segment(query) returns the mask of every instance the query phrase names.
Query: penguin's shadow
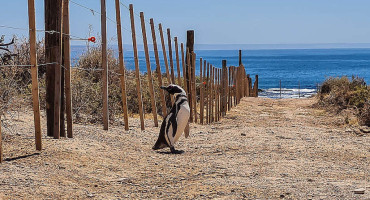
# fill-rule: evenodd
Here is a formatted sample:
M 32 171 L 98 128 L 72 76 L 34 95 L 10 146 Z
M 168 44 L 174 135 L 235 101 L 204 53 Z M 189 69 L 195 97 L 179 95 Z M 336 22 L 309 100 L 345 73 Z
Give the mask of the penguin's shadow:
M 184 151 L 180 151 L 177 153 L 172 153 L 169 151 L 156 151 L 156 153 L 166 155 L 178 155 L 186 153 Z

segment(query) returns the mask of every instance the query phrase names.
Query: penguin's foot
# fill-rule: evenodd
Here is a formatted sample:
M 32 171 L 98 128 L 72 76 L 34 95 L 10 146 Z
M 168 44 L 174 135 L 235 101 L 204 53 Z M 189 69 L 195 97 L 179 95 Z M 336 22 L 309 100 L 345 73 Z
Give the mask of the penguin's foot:
M 181 154 L 185 152 L 181 150 L 175 150 L 175 148 L 174 147 L 170 147 L 171 153 L 174 154 Z

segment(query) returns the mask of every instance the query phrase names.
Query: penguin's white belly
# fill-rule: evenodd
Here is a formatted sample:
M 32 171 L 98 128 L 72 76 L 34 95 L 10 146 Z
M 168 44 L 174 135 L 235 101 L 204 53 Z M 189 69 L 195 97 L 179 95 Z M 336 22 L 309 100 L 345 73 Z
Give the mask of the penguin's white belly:
M 181 105 L 177 115 L 177 130 L 174 139 L 174 143 L 176 143 L 184 131 L 186 126 L 187 126 L 190 115 L 190 109 L 188 103 Z

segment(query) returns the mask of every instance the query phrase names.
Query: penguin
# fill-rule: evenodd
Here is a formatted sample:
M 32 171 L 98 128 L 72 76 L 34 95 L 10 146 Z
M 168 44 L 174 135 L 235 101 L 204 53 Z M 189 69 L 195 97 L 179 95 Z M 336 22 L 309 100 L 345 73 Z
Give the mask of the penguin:
M 190 115 L 190 109 L 186 93 L 183 88 L 177 85 L 171 84 L 168 87 L 162 86 L 160 88 L 167 91 L 170 94 L 175 95 L 176 100 L 167 116 L 164 119 L 161 125 L 159 136 L 155 144 L 152 149 L 157 150 L 162 149 L 168 147 L 170 148 L 172 154 L 180 154 L 184 152 L 182 151 L 175 150 L 174 145 L 178 140 L 181 135 L 184 131 L 188 124 L 189 119 Z M 188 137 L 188 134 L 185 134 L 185 137 Z

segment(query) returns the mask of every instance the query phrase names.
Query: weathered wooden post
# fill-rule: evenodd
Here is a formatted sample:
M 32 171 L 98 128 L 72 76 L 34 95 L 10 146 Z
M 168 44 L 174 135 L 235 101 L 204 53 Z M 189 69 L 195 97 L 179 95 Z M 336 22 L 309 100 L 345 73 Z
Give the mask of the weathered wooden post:
M 218 68 L 214 69 L 216 70 L 215 75 L 215 87 L 216 85 L 215 92 L 215 102 L 216 100 L 215 105 L 216 109 L 215 110 L 215 121 L 217 122 L 219 118 L 219 93 L 220 95 L 219 86 L 219 70 Z
M 103 86 L 102 84 L 103 98 L 103 122 L 104 130 L 108 130 L 109 120 L 108 99 L 108 71 L 107 50 L 107 38 L 106 17 L 106 0 L 101 0 L 101 24 L 102 44 L 101 42 L 102 48 L 102 70 L 103 68 L 102 78 Z
M 123 50 L 122 33 L 120 9 L 120 4 L 119 0 L 115 0 L 116 13 L 117 31 L 118 46 L 119 54 L 120 77 L 121 91 L 121 95 L 123 107 L 124 118 L 124 122 L 125 130 L 127 131 L 129 130 L 128 119 L 127 99 L 126 93 L 126 89 L 125 70 L 124 61 Z
M 186 64 L 184 49 L 184 45 L 185 44 L 181 43 L 181 49 L 182 57 L 182 61 L 183 77 L 183 86 L 187 94 L 188 94 L 188 90 L 186 82 L 186 77 L 185 79 L 186 73 L 186 66 L 185 62 Z
M 208 124 L 210 123 L 209 116 L 210 98 L 210 65 L 208 62 L 206 66 L 207 67 L 206 82 L 206 123 Z
M 214 112 L 214 68 L 212 64 L 210 67 L 210 117 L 209 115 L 210 119 L 210 123 L 212 123 L 214 120 L 214 116 L 213 118 Z
M 255 97 L 258 97 L 258 83 L 259 79 L 258 81 L 258 75 L 255 75 L 255 81 L 254 85 L 255 89 Z
M 163 32 L 162 25 L 160 22 L 159 27 L 159 29 L 161 41 L 162 47 L 163 57 L 165 64 L 166 69 L 167 81 L 168 83 L 172 83 L 169 70 L 169 66 L 167 56 L 166 50 L 164 37 Z
M 178 38 L 176 37 L 174 37 L 175 44 L 176 58 L 177 74 L 178 81 L 178 85 L 181 86 L 181 78 L 180 63 L 179 53 L 178 42 Z
M 189 73 L 189 76 L 187 80 L 190 84 L 187 85 L 188 91 L 188 99 L 190 110 L 190 115 L 189 122 L 193 123 L 193 115 L 192 98 L 192 94 L 193 92 L 192 87 L 193 87 L 191 83 L 192 75 L 193 74 Z M 189 48 L 187 48 L 186 55 L 186 59 L 188 64 L 186 65 L 187 73 L 190 72 L 191 72 L 191 63 L 190 59 L 191 59 Z
M 182 67 L 182 75 L 183 81 L 182 83 L 186 92 L 187 95 L 188 93 L 189 92 L 186 84 L 186 80 L 185 76 L 186 72 L 186 65 L 184 49 L 184 43 L 181 43 L 181 57 L 182 65 L 181 63 Z
M 34 0 L 28 0 L 28 6 L 29 28 L 30 49 L 30 53 L 31 71 L 32 83 L 32 90 L 33 108 L 34 116 L 35 136 L 36 150 L 41 151 L 42 149 L 42 137 L 40 117 L 40 108 L 39 97 L 38 74 L 37 57 L 36 48 L 36 32 L 35 11 Z M 2 156 L 1 147 L 2 149 L 1 139 L 2 135 L 1 134 L 1 116 L 2 112 L 0 112 L 0 163 L 2 159 L 1 156 Z
M 163 85 L 161 69 L 159 56 L 157 42 L 156 36 L 154 22 L 152 17 L 150 20 L 150 22 L 152 35 L 154 52 L 155 54 L 156 64 L 156 68 L 158 79 L 159 86 L 161 86 Z M 165 99 L 164 92 L 165 91 L 161 90 L 159 91 L 162 105 L 162 116 L 165 117 L 167 113 L 167 108 Z
M 146 59 L 147 72 L 148 84 L 150 95 L 151 101 L 152 111 L 154 122 L 154 126 L 158 128 L 157 110 L 155 99 L 155 95 L 154 90 L 152 76 L 151 68 L 150 57 L 149 52 L 147 39 L 145 22 L 144 13 L 142 12 L 140 12 L 141 23 L 143 40 L 144 48 L 145 55 Z
M 56 139 L 60 139 L 60 117 L 61 85 L 60 86 L 61 78 L 61 72 L 62 50 L 61 46 L 62 40 L 62 0 L 45 0 L 45 43 L 45 49 L 48 49 L 45 53 L 45 57 L 46 63 L 54 63 L 47 65 L 46 70 L 46 102 L 47 124 L 47 135 L 52 136 Z
M 239 50 L 239 66 L 243 65 L 242 60 L 242 50 Z
M 196 68 L 196 55 L 193 51 L 192 56 L 192 63 L 191 67 L 192 77 L 192 98 L 193 110 L 195 123 L 199 122 L 198 121 L 197 112 L 197 103 L 196 98 L 197 100 L 196 85 L 196 78 L 195 74 Z
M 222 60 L 222 81 L 221 85 L 222 91 L 222 109 L 222 116 L 224 117 L 226 115 L 228 103 L 228 86 L 229 88 L 228 79 L 228 75 L 227 62 L 226 60 Z
M 134 14 L 133 6 L 131 3 L 129 6 L 131 22 L 131 26 L 132 38 L 134 54 L 135 67 L 136 81 L 136 87 L 138 99 L 140 119 L 141 125 L 141 130 L 145 130 L 144 117 L 142 99 L 141 88 L 140 75 L 139 62 L 138 57 L 138 53 L 136 39 L 135 27 Z
M 200 58 L 200 124 L 204 124 L 204 119 L 203 121 L 204 113 L 204 92 L 203 75 L 203 67 L 202 62 L 203 64 L 203 60 L 204 59 Z
M 168 39 L 168 43 L 169 51 L 168 49 L 170 62 L 171 72 L 171 81 L 174 85 L 175 83 L 174 67 L 173 58 L 172 43 L 171 32 L 170 34 L 170 30 L 168 27 L 167 32 Z
M 232 74 L 231 70 L 232 68 L 231 65 L 228 69 L 228 111 L 230 111 L 232 106 L 232 102 L 231 98 L 233 97 L 231 95 L 232 91 L 231 93 L 232 89 Z
M 188 91 L 189 89 L 189 94 L 193 93 L 192 92 L 191 87 L 191 76 L 192 78 L 191 66 L 190 68 L 192 61 L 192 54 L 194 50 L 194 30 L 188 30 L 187 33 L 187 37 L 186 48 L 188 49 L 189 53 L 190 54 L 186 54 L 186 74 L 184 75 L 184 79 L 186 79 Z M 192 107 L 192 98 L 189 98 L 189 105 L 191 109 Z M 194 121 L 193 120 L 193 118 L 192 113 L 190 117 L 190 122 Z
M 248 73 L 247 75 L 246 90 L 247 91 L 246 94 L 247 92 L 246 96 L 248 97 L 252 96 L 251 93 L 252 93 L 251 88 L 250 80 L 250 76 Z
M 73 116 L 72 109 L 72 98 L 71 79 L 71 75 L 70 54 L 70 40 L 69 33 L 70 35 L 69 14 L 69 0 L 63 0 L 63 31 L 64 35 L 63 37 L 64 47 L 63 45 L 64 53 L 64 57 L 65 79 L 65 87 L 66 103 L 65 101 L 66 107 L 67 129 L 67 137 L 69 138 L 73 138 L 73 121 L 72 114 Z

